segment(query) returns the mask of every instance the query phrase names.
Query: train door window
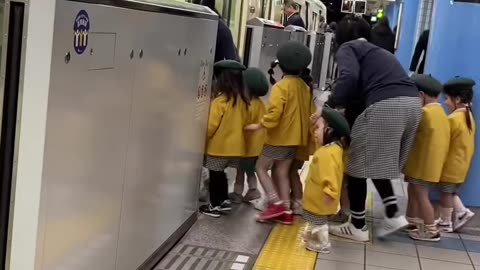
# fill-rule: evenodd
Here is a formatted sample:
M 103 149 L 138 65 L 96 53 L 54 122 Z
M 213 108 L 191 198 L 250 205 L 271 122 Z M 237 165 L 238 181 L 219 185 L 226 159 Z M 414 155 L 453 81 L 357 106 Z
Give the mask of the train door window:
M 312 21 L 313 25 L 312 30 L 316 31 L 318 27 L 318 14 L 315 12 L 312 13 L 313 17 Z
M 310 30 L 309 27 L 309 25 L 311 25 L 309 20 L 310 18 L 309 14 L 310 12 L 310 3 L 306 2 L 305 5 L 306 8 L 305 13 L 305 19 L 306 23 L 305 21 L 306 30 Z

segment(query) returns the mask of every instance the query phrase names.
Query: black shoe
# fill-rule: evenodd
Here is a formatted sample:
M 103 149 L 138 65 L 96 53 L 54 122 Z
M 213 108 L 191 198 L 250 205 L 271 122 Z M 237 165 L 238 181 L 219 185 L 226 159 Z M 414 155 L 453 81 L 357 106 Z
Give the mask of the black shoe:
M 218 211 L 221 212 L 230 212 L 232 209 L 231 201 L 230 200 L 226 200 L 218 207 Z
M 206 204 L 208 205 L 204 205 L 200 206 L 199 210 L 201 213 L 211 217 L 218 218 L 222 215 L 221 214 L 219 210 L 219 207 L 214 207 L 210 204 Z

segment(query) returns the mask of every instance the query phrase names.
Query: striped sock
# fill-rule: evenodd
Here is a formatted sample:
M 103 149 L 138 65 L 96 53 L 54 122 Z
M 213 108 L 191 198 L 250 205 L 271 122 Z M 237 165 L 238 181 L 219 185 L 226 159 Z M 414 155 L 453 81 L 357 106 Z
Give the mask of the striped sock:
M 390 197 L 383 198 L 384 207 L 385 207 L 386 216 L 389 218 L 393 218 L 396 214 L 398 211 L 397 200 L 396 196 L 388 196 Z
M 275 203 L 279 201 L 280 201 L 278 194 L 275 192 L 270 192 L 272 193 L 268 193 L 268 201 L 271 203 Z
M 359 212 L 358 212 L 351 210 L 351 221 L 354 226 L 358 229 L 362 229 L 366 224 L 365 223 L 366 214 L 366 210 Z

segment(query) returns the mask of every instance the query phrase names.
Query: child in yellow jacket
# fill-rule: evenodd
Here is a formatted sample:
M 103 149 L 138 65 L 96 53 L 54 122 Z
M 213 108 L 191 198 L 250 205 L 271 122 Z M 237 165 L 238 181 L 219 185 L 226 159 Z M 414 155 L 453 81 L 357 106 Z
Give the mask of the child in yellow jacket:
M 256 165 L 256 171 L 260 181 L 267 194 L 269 203 L 269 207 L 257 217 L 258 221 L 271 220 L 285 224 L 293 224 L 293 214 L 290 208 L 290 186 L 289 171 L 299 146 L 307 146 L 310 122 L 309 118 L 312 99 L 310 89 L 301 76 L 310 63 L 312 58 L 310 51 L 304 44 L 294 41 L 289 41 L 280 47 L 277 52 L 278 63 L 284 75 L 282 79 L 273 86 L 269 100 L 269 104 L 267 112 L 263 117 L 260 123 L 252 124 L 245 127 L 247 131 L 257 131 L 261 129 L 266 129 L 267 137 L 261 154 Z M 272 172 L 277 182 L 277 190 L 268 173 L 269 168 L 273 166 Z
M 344 172 L 344 148 L 348 146 L 350 132 L 350 128 L 345 118 L 338 112 L 332 109 L 326 107 L 322 109 L 321 117 L 317 121 L 315 135 L 317 142 L 321 147 L 316 150 L 311 161 L 308 175 L 305 184 L 305 188 L 303 202 L 303 218 L 308 222 L 306 231 L 304 235 L 307 249 L 322 253 L 330 253 L 330 247 L 328 221 L 328 217 L 337 214 L 342 188 L 342 183 Z
M 444 92 L 446 96 L 446 103 L 450 114 L 448 118 L 451 134 L 449 151 L 443 169 L 439 184 L 441 191 L 440 206 L 440 220 L 438 224 L 439 231 L 448 232 L 452 232 L 457 230 L 467 223 L 475 214 L 465 207 L 458 196 L 457 192 L 464 182 L 470 166 L 474 151 L 476 126 L 471 108 L 471 104 L 473 97 L 473 87 L 475 83 L 472 79 L 456 77 L 444 84 Z M 452 214 L 455 210 L 455 220 L 452 222 Z
M 450 129 L 447 116 L 442 106 L 437 100 L 443 89 L 442 84 L 437 80 L 429 75 L 413 75 L 411 78 L 416 84 L 419 90 L 423 105 L 422 117 L 417 132 L 413 147 L 410 152 L 409 157 L 404 168 L 405 179 L 408 184 L 408 196 L 407 219 L 410 223 L 408 229 L 410 237 L 415 240 L 435 242 L 440 240 L 440 234 L 434 222 L 434 210 L 429 198 L 429 188 L 437 184 L 440 180 L 442 169 L 448 153 L 450 140 Z
M 219 217 L 232 209 L 228 198 L 228 183 L 226 175 L 224 171 L 227 167 L 237 167 L 239 161 L 245 154 L 246 147 L 243 128 L 248 122 L 248 110 L 249 100 L 248 93 L 245 91 L 243 77 L 244 66 L 238 62 L 230 60 L 223 60 L 218 62 L 214 66 L 214 73 L 215 81 L 213 99 L 210 105 L 210 109 L 207 132 L 206 153 L 204 165 L 209 171 L 210 176 L 209 185 L 209 190 L 210 204 L 200 206 L 200 212 L 211 217 Z
M 247 202 L 258 199 L 262 196 L 257 188 L 257 178 L 255 172 L 256 161 L 262 150 L 265 140 L 266 135 L 264 129 L 257 132 L 250 132 L 245 134 L 246 146 L 246 152 L 244 156 L 240 161 L 240 165 L 237 169 L 237 173 L 234 188 L 234 192 L 229 195 L 230 198 L 233 203 Z M 245 85 L 249 92 L 250 96 L 250 105 L 248 109 L 249 123 L 259 123 L 266 112 L 265 106 L 260 97 L 267 95 L 269 88 L 269 84 L 263 72 L 256 68 L 248 68 L 244 73 L 244 77 Z M 244 189 L 245 173 L 247 176 L 248 190 L 244 197 L 243 195 Z

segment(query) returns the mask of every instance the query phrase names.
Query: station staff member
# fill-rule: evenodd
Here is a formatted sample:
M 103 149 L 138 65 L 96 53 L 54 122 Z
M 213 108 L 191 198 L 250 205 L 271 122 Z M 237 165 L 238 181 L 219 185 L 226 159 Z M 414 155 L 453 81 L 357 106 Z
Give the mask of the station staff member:
M 289 25 L 292 25 L 301 27 L 305 29 L 306 29 L 305 23 L 304 22 L 299 13 L 299 5 L 292 0 L 288 0 L 285 5 L 284 11 L 287 15 L 287 19 L 284 24 L 285 27 Z

